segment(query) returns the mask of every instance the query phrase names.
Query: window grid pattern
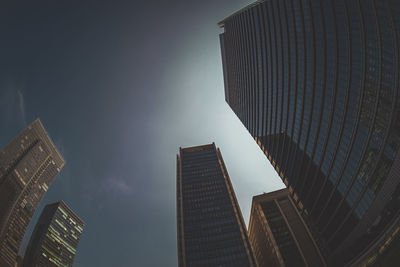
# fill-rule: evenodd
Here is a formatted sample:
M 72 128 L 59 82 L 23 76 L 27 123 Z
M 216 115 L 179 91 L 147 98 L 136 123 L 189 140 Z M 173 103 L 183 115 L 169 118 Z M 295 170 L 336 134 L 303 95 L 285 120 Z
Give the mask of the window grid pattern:
M 396 14 L 400 11 L 398 2 L 389 0 L 377 1 L 342 0 L 334 1 L 310 0 L 262 1 L 223 21 L 224 33 L 238 32 L 239 36 L 230 41 L 239 45 L 244 41 L 248 47 L 254 47 L 251 54 L 242 53 L 233 47 L 226 47 L 226 57 L 232 62 L 244 62 L 247 66 L 239 66 L 234 70 L 245 79 L 253 75 L 258 82 L 245 89 L 237 83 L 228 84 L 228 90 L 238 91 L 237 97 L 254 97 L 255 99 L 237 99 L 229 98 L 228 102 L 236 114 L 239 110 L 236 102 L 241 101 L 240 110 L 252 112 L 252 116 L 239 117 L 256 140 L 280 175 L 292 189 L 294 198 L 299 201 L 311 218 L 315 234 L 333 252 L 342 243 L 364 218 L 385 186 L 386 179 L 399 150 L 399 102 L 398 98 L 399 76 L 399 18 Z M 237 29 L 237 27 L 255 27 L 251 30 L 253 38 L 240 37 L 240 30 L 248 33 L 249 29 Z M 233 22 L 239 18 L 249 23 L 237 25 Z M 256 67 L 257 74 L 248 72 L 249 65 Z M 248 90 L 257 94 L 239 94 Z M 254 103 L 258 103 L 258 108 L 253 108 Z
M 255 266 L 255 261 L 247 235 L 246 229 L 237 203 L 221 158 L 213 145 L 209 145 L 190 151 L 183 149 L 178 157 L 178 178 L 179 182 L 177 195 L 178 203 L 178 239 L 184 239 L 178 241 L 178 250 L 183 258 L 179 260 L 181 266 Z

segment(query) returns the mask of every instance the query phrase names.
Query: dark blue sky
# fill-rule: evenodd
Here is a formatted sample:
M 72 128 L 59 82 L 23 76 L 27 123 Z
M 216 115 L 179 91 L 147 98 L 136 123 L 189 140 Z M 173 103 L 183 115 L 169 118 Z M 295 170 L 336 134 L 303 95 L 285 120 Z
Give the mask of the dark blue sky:
M 0 147 L 4 147 L 15 135 L 36 118 L 40 118 L 66 161 L 65 167 L 57 177 L 42 201 L 31 224 L 30 229 L 46 203 L 62 199 L 85 221 L 86 226 L 80 242 L 74 266 L 177 266 L 175 193 L 176 155 L 180 146 L 184 147 L 214 142 L 221 150 L 245 219 L 248 224 L 252 196 L 283 187 L 280 180 L 245 128 L 224 101 L 223 79 L 218 35 L 221 31 L 216 23 L 252 1 L 217 0 L 207 1 L 6 1 L 0 3 Z

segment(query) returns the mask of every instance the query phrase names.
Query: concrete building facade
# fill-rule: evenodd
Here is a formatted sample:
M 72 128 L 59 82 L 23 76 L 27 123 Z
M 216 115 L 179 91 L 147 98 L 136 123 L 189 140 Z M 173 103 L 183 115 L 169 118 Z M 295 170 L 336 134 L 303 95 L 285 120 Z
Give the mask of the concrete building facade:
M 64 160 L 54 145 L 39 119 L 37 119 L 16 137 L 0 152 L 0 266 L 13 266 L 18 256 L 18 251 L 28 225 L 40 201 L 57 175 L 64 165 Z

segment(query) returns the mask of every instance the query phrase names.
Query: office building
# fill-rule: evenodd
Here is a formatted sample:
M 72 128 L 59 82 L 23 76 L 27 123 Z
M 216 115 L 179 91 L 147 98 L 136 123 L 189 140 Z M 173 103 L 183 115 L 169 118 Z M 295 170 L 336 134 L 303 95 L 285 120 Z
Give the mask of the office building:
M 17 255 L 16 262 L 15 260 L 14 267 L 21 267 L 22 265 L 22 263 L 23 259 L 21 255 Z
M 0 152 L 0 267 L 13 266 L 17 258 L 19 248 L 27 227 L 41 199 L 48 189 L 55 177 L 64 165 L 64 160 L 52 142 L 39 119 L 37 119 L 16 137 Z
M 272 0 L 257 2 L 228 17 L 218 24 L 225 30 L 220 36 L 226 101 L 257 142 L 289 189 L 296 204 L 303 214 L 317 242 L 332 265 L 355 264 L 361 260 L 373 261 L 377 251 L 383 251 L 399 231 L 400 193 L 400 106 L 399 87 L 400 1 L 388 0 L 334 0 Z
M 29 242 L 24 258 L 22 267 L 41 267 L 72 266 L 74 257 L 76 253 L 77 248 L 84 226 L 83 221 L 62 201 L 46 205 L 36 225 Z
M 283 189 L 276 191 L 260 195 L 253 197 L 252 207 L 249 226 L 249 238 L 253 248 L 254 254 L 260 267 L 275 267 L 294 266 L 299 267 L 304 266 L 327 266 L 312 236 L 297 209 L 287 189 Z
M 177 222 L 178 266 L 227 266 L 234 267 L 257 266 L 247 234 L 246 227 L 228 174 L 220 151 L 214 144 L 185 148 L 181 148 L 177 160 Z

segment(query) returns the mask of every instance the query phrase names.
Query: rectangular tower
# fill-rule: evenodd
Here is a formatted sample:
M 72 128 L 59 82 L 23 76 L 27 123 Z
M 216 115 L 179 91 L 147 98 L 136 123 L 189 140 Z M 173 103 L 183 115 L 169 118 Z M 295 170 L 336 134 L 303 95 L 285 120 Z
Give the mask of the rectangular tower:
M 295 205 L 293 202 L 287 189 L 284 189 L 253 197 L 252 208 L 249 226 L 249 238 L 259 265 L 260 267 L 269 266 L 274 267 L 295 266 L 299 267 L 304 266 L 326 266 L 323 258 Z
M 388 0 L 375 1 L 371 0 L 271 0 L 255 2 L 218 23 L 225 30 L 220 36 L 226 101 L 254 138 L 289 189 L 296 204 L 308 220 L 317 241 L 335 265 L 342 266 L 387 249 L 386 243 L 399 234 L 400 220 L 400 55 L 400 1 Z
M 13 266 L 17 258 L 17 254 L 24 235 L 31 218 L 41 199 L 56 176 L 64 165 L 64 160 L 52 142 L 39 119 L 37 119 L 16 137 L 0 152 L 0 266 Z
M 84 227 L 83 221 L 62 201 L 46 205 L 36 225 L 29 242 L 23 261 L 23 267 L 60 266 L 72 266 L 78 243 Z
M 177 212 L 178 260 L 179 266 L 257 266 L 248 238 L 246 229 L 239 206 L 219 149 L 213 144 L 180 149 L 180 153 L 177 157 Z

